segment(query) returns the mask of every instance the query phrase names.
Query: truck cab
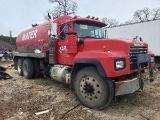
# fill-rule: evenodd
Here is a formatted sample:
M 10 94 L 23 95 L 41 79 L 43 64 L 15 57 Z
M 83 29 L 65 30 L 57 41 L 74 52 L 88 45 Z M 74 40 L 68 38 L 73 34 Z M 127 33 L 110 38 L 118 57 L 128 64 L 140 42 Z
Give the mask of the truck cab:
M 82 18 L 84 19 L 73 18 L 75 19 L 69 20 L 69 21 L 65 23 L 60 25 L 60 27 L 58 27 L 58 50 L 59 48 L 58 55 L 58 62 L 61 64 L 68 64 L 73 65 L 74 61 L 74 57 L 75 57 L 77 53 L 82 51 L 82 44 L 78 44 L 78 43 L 83 42 L 88 38 L 95 39 L 104 39 L 103 28 L 101 27 L 105 26 L 105 23 L 101 23 L 95 20 L 91 21 L 88 19 Z M 71 49 L 70 47 L 75 47 Z M 65 57 L 65 61 L 63 60 Z M 69 55 L 70 57 L 67 56 Z

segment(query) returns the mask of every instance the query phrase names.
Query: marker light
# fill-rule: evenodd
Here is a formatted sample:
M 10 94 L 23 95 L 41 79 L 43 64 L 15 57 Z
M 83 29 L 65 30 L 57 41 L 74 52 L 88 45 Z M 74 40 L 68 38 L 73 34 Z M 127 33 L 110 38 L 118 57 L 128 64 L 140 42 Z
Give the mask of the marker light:
M 89 19 L 90 17 L 90 15 L 87 15 L 89 16 L 85 17 Z
M 93 15 L 91 19 L 94 19 L 95 17 Z
M 99 18 L 97 16 L 95 20 L 99 20 Z
M 73 19 L 77 19 L 78 17 L 79 16 L 74 16 Z

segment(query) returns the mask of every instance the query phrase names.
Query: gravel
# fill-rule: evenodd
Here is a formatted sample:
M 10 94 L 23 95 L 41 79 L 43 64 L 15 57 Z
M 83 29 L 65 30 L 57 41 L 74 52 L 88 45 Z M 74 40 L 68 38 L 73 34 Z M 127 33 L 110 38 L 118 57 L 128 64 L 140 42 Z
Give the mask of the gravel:
M 127 120 L 136 120 L 134 119 L 143 120 L 159 120 L 160 118 L 160 72 L 157 77 L 155 82 L 151 84 L 145 86 L 143 91 L 117 97 L 113 100 L 108 108 L 99 111 L 86 108 L 79 103 L 75 96 L 73 91 L 71 90 L 69 86 L 55 81 L 49 78 L 43 78 L 43 77 L 36 79 L 31 80 L 27 80 L 20 76 L 18 74 L 11 64 L 14 64 L 11 62 L 1 62 L 0 65 L 8 68 L 6 72 L 10 74 L 14 78 L 7 80 L 0 80 L 0 120 L 6 119 L 7 120 L 37 120 L 62 120 L 60 119 L 69 120 Z M 44 114 L 37 115 L 34 113 L 39 113 L 39 112 Z

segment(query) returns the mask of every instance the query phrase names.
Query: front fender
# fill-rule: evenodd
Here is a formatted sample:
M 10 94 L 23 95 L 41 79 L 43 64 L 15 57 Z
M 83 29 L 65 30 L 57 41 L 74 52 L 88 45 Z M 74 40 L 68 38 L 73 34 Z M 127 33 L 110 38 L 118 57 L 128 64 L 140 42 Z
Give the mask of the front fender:
M 105 77 L 107 77 L 106 73 L 101 63 L 96 59 L 77 59 L 74 64 L 73 70 L 71 71 L 75 71 L 75 70 L 77 67 L 79 65 L 90 66 L 88 65 L 95 66 L 96 67 L 100 75 L 100 76 Z M 82 67 L 83 66 L 81 66 L 81 67 Z
M 130 71 L 130 68 L 128 67 L 130 67 L 128 62 L 129 60 L 129 56 L 127 55 L 122 51 L 113 51 L 109 52 L 97 51 L 88 51 L 84 52 L 79 52 L 76 56 L 74 60 L 75 61 L 76 61 L 80 59 L 81 59 L 82 62 L 82 59 L 85 60 L 89 59 L 88 61 L 91 63 L 94 61 L 90 61 L 90 59 L 94 60 L 98 61 L 99 62 L 94 62 L 94 64 L 100 64 L 104 71 L 106 76 L 109 77 L 115 77 L 123 75 L 128 73 L 129 75 Z M 120 58 L 125 58 L 126 60 L 126 68 L 123 70 L 115 71 L 114 67 L 114 63 L 115 59 L 119 59 Z M 96 66 L 98 65 L 95 65 L 99 71 L 98 67 L 99 68 L 101 68 Z

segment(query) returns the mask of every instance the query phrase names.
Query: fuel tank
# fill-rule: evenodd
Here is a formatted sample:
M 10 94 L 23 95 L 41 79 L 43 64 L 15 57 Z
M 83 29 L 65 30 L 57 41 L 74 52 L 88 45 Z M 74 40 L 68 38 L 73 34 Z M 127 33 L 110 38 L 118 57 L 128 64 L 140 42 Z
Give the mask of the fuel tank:
M 32 25 L 32 28 L 29 29 L 24 31 L 19 34 L 16 40 L 17 51 L 21 53 L 33 53 L 37 51 L 39 51 L 39 52 L 46 48 L 47 50 L 48 44 L 48 34 L 50 27 L 50 26 L 49 22 L 45 22 L 47 23 L 44 23 L 40 25 Z

